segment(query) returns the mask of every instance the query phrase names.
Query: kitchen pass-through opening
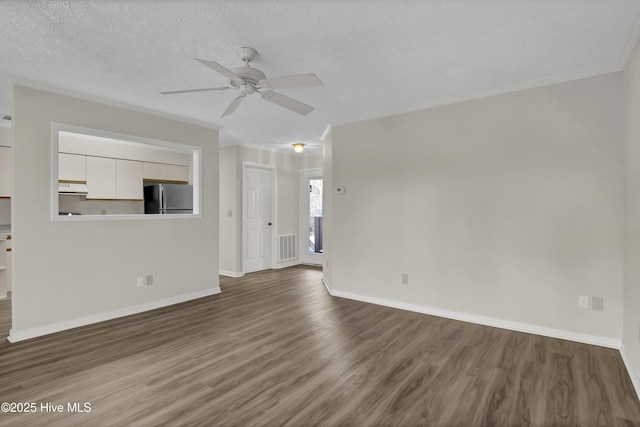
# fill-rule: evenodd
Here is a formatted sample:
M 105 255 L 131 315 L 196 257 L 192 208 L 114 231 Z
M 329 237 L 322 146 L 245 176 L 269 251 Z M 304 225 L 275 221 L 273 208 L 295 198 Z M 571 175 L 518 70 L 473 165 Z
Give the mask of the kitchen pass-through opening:
M 52 128 L 52 138 L 51 217 L 53 221 L 123 219 L 178 218 L 200 216 L 201 194 L 201 148 L 176 142 L 151 139 L 62 124 L 53 123 Z

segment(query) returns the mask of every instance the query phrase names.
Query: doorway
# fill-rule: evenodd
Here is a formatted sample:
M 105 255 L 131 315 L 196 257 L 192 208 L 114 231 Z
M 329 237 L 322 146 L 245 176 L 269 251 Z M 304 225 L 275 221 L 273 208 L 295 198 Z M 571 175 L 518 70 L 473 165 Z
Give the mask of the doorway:
M 243 272 L 248 273 L 273 268 L 273 249 L 274 223 L 275 167 L 243 163 L 242 200 L 242 238 Z
M 301 223 L 300 236 L 300 258 L 302 263 L 306 264 L 319 265 L 323 265 L 322 214 L 323 178 L 322 173 L 322 169 L 309 169 L 301 171 L 301 193 L 300 198 L 301 204 L 300 225 Z

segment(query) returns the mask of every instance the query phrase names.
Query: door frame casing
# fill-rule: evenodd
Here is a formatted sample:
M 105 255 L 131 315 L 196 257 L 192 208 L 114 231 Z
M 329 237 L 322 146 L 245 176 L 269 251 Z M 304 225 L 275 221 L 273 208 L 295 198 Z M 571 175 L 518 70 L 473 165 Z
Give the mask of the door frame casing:
M 242 165 L 241 209 L 242 215 L 241 222 L 241 235 L 240 242 L 242 258 L 241 266 L 242 275 L 246 274 L 247 254 L 247 248 L 245 243 L 246 223 L 246 168 L 253 168 L 270 170 L 271 174 L 271 222 L 273 224 L 269 239 L 270 239 L 269 245 L 271 252 L 271 263 L 270 268 L 273 269 L 277 263 L 277 249 L 276 245 L 277 241 L 277 228 L 278 224 L 276 220 L 277 216 L 277 193 L 276 182 L 277 170 L 275 166 L 243 161 Z
M 319 266 L 323 265 L 323 254 L 312 255 L 321 261 L 319 262 L 310 262 L 304 258 L 307 253 L 308 243 L 306 224 L 307 218 L 304 212 L 308 211 L 308 206 L 305 206 L 304 201 L 309 199 L 308 194 L 309 192 L 305 182 L 307 178 L 312 178 L 316 177 L 323 178 L 323 168 L 311 168 L 309 169 L 301 169 L 300 171 L 299 218 L 299 225 L 300 241 L 298 254 L 300 262 L 304 264 L 310 264 Z

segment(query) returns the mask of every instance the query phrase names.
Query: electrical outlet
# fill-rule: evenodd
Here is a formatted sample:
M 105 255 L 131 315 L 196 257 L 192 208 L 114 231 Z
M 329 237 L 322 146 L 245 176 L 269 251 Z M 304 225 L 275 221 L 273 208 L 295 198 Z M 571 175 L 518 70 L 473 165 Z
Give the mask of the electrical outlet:
M 144 276 L 140 276 L 138 277 L 137 278 L 137 287 L 144 287 L 145 285 L 145 278 Z
M 147 274 L 145 278 L 145 286 L 149 286 L 153 285 L 153 275 L 151 274 Z
M 402 273 L 401 276 L 401 284 L 404 285 L 408 285 L 409 283 L 409 277 L 407 273 Z
M 594 297 L 596 296 L 592 297 L 592 309 L 598 311 L 603 311 L 603 297 Z
M 589 309 L 589 297 L 587 296 L 579 296 L 579 301 L 578 306 L 581 308 Z

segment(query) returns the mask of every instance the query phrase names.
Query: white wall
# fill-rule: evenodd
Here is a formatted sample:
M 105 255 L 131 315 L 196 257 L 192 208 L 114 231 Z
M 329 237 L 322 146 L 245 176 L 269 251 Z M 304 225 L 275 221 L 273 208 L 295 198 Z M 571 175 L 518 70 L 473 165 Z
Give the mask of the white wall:
M 277 208 L 277 217 L 275 223 L 276 236 L 284 234 L 299 234 L 299 197 L 300 169 L 322 168 L 322 159 L 320 155 L 302 155 L 284 152 L 238 145 L 240 146 L 226 147 L 220 149 L 221 203 L 220 209 L 221 215 L 221 229 L 220 246 L 221 259 L 220 268 L 224 273 L 240 274 L 242 270 L 241 224 L 242 200 L 242 162 L 276 167 Z M 226 216 L 229 209 L 233 209 L 233 217 Z M 233 235 L 230 230 L 234 231 Z
M 137 308 L 210 294 L 218 292 L 218 130 L 56 94 L 17 85 L 14 90 L 13 128 L 14 132 L 14 179 L 13 216 L 14 278 L 12 338 L 18 339 L 125 312 L 132 307 Z M 175 142 L 202 147 L 202 218 L 87 221 L 54 223 L 50 222 L 51 154 L 51 121 L 118 133 Z M 136 288 L 136 277 L 147 274 L 154 274 L 154 286 Z
M 623 343 L 637 391 L 640 393 L 640 123 L 638 119 L 640 115 L 640 43 L 637 43 L 625 69 L 625 88 L 627 113 L 626 158 L 627 176 L 626 183 L 625 260 L 624 311 L 623 322 L 624 328 Z
M 335 291 L 482 317 L 597 337 L 611 343 L 622 338 L 623 242 L 624 197 L 623 180 L 623 114 L 621 73 L 616 73 L 367 121 L 333 126 L 332 147 L 333 186 L 346 186 L 345 195 L 332 194 L 331 264 L 327 272 Z M 604 312 L 578 309 L 578 295 L 604 296 Z M 409 286 L 400 285 L 401 273 L 409 273 Z
M 0 225 L 10 224 L 11 220 L 11 200 L 7 199 L 0 199 Z M 12 128 L 0 127 L 0 146 L 12 147 Z
M 240 195 L 238 189 L 241 183 L 237 182 L 237 146 L 220 147 L 219 158 L 220 192 L 220 268 L 221 272 L 231 275 L 235 275 L 239 274 L 241 270 L 240 253 L 239 229 L 240 225 L 238 215 L 242 212 L 238 208 Z

